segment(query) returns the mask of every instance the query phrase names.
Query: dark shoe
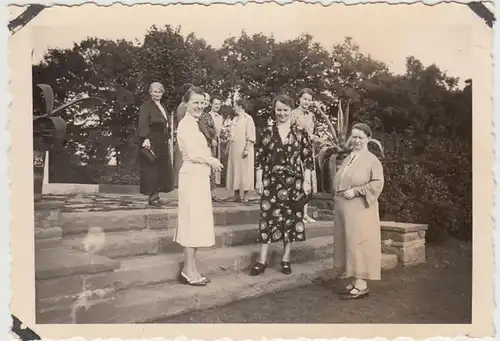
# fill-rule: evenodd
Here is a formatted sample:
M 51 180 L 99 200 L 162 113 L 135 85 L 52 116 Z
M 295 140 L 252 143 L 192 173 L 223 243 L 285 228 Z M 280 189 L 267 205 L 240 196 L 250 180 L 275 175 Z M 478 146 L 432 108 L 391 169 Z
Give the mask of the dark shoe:
M 182 272 L 179 275 L 179 282 L 183 284 L 186 284 L 194 286 L 206 286 L 207 282 L 208 283 L 206 278 L 202 277 L 196 280 L 192 280 L 188 277 Z
M 287 275 L 292 273 L 292 271 L 291 266 L 289 261 L 282 261 L 281 263 L 282 273 L 287 274 Z
M 345 300 L 357 299 L 366 298 L 369 294 L 369 289 L 367 288 L 363 290 L 360 290 L 355 287 L 353 287 L 347 294 L 341 295 L 340 294 L 339 298 Z
M 154 198 L 156 199 L 150 200 L 148 201 L 148 205 L 158 207 L 162 207 L 166 204 L 159 198 Z
M 256 276 L 262 274 L 265 270 L 267 266 L 267 264 L 263 264 L 259 262 L 256 262 L 256 263 L 252 268 L 250 272 L 251 277 L 252 276 Z

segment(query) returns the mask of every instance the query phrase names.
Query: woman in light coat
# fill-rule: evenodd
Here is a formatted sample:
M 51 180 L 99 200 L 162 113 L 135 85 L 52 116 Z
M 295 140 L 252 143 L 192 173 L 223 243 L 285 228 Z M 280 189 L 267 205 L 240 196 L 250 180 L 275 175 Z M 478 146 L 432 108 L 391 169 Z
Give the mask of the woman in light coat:
M 378 198 L 383 189 L 384 183 L 383 167 L 377 157 L 368 150 L 367 145 L 372 135 L 371 129 L 366 124 L 358 123 L 353 126 L 350 139 L 353 150 L 351 154 L 343 160 L 342 164 L 334 179 L 335 199 L 334 240 L 334 267 L 346 278 L 353 278 L 347 287 L 339 292 L 340 297 L 344 299 L 354 299 L 366 297 L 369 293 L 367 280 L 381 280 L 381 236 Z
M 255 167 L 254 162 L 255 158 L 254 151 L 254 146 L 256 139 L 255 125 L 252 117 L 247 112 L 247 105 L 245 101 L 241 99 L 235 99 L 234 108 L 236 115 L 233 119 L 230 134 L 226 182 L 226 189 L 235 191 L 234 201 L 248 202 L 247 192 L 254 189 L 255 177 L 254 171 Z
M 196 269 L 195 259 L 197 248 L 214 246 L 215 242 L 214 221 L 213 216 L 211 194 L 209 179 L 211 169 L 220 170 L 222 166 L 218 159 L 212 157 L 206 138 L 200 130 L 198 124 L 198 120 L 203 111 L 204 103 L 204 93 L 199 87 L 192 87 L 185 95 L 183 100 L 186 105 L 186 113 L 184 117 L 179 123 L 177 132 L 178 144 L 182 157 L 182 165 L 179 171 L 178 194 L 178 221 L 174 241 L 178 243 L 184 247 L 185 262 L 179 277 L 180 281 L 187 284 L 198 286 L 204 286 L 210 281 Z

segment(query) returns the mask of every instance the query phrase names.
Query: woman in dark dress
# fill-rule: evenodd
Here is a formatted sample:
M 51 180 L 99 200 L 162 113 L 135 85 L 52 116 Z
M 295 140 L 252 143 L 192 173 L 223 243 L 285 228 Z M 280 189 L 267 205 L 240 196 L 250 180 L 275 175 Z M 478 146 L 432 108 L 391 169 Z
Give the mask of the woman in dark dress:
M 151 99 L 147 101 L 140 107 L 139 118 L 139 124 L 140 150 L 139 154 L 140 176 L 140 193 L 148 196 L 148 204 L 154 206 L 160 206 L 164 205 L 159 196 L 159 192 L 169 192 L 173 190 L 172 181 L 172 165 L 170 157 L 168 141 L 170 137 L 170 129 L 169 124 L 170 120 L 165 109 L 160 101 L 164 93 L 164 86 L 160 83 L 156 82 L 151 84 L 149 91 Z M 153 161 L 145 155 L 144 150 L 152 151 L 156 157 Z
M 261 243 L 260 258 L 252 268 L 251 275 L 255 276 L 264 272 L 267 265 L 267 256 L 269 243 L 284 241 L 284 251 L 281 264 L 282 272 L 286 274 L 291 274 L 290 257 L 292 242 L 305 240 L 305 226 L 303 220 L 303 213 L 305 202 L 305 196 L 311 192 L 311 171 L 315 165 L 312 155 L 312 147 L 307 132 L 292 122 L 291 117 L 293 102 L 288 96 L 280 95 L 273 100 L 273 108 L 276 118 L 276 122 L 264 129 L 256 149 L 256 189 L 261 196 L 261 217 L 259 223 L 259 236 L 257 241 Z

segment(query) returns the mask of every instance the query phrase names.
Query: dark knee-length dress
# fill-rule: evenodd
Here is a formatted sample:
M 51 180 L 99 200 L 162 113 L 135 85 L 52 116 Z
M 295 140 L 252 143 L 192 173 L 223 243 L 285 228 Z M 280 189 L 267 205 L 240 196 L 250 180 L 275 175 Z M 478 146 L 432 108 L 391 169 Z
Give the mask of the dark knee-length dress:
M 139 117 L 139 132 L 140 140 L 139 140 L 141 147 L 144 139 L 149 139 L 151 144 L 151 150 L 156 154 L 157 158 L 152 162 L 147 159 L 142 153 L 139 153 L 138 159 L 140 167 L 140 194 L 153 195 L 163 191 L 167 193 L 173 190 L 172 179 L 172 165 L 168 142 L 170 138 L 170 130 L 168 117 L 164 116 L 157 104 L 151 100 L 144 103 L 140 108 Z
M 313 168 L 312 147 L 306 131 L 298 128 L 297 124 L 292 124 L 287 137 L 283 142 L 279 134 L 277 125 L 273 124 L 264 129 L 256 151 L 256 167 L 263 170 L 263 192 L 260 205 L 261 211 L 260 215 L 258 243 L 271 243 L 281 241 L 288 242 L 305 241 L 305 226 L 303 220 L 304 200 L 295 200 L 303 191 L 303 178 L 304 170 Z

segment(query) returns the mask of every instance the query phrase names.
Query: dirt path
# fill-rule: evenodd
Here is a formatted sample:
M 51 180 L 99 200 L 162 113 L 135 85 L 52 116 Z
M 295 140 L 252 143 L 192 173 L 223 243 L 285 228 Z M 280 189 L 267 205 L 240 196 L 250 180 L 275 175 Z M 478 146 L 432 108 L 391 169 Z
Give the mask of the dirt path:
M 353 301 L 341 301 L 331 291 L 332 283 L 319 283 L 277 294 L 233 303 L 224 307 L 209 309 L 167 319 L 159 322 L 166 323 L 291 323 L 471 323 L 472 257 L 471 244 L 449 241 L 444 244 L 428 246 L 427 251 L 428 260 L 426 264 L 411 268 L 400 267 L 384 273 L 382 281 L 371 284 L 371 297 L 365 300 Z

